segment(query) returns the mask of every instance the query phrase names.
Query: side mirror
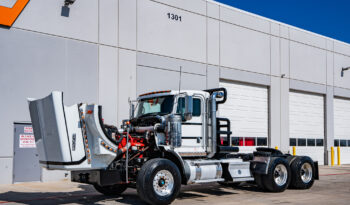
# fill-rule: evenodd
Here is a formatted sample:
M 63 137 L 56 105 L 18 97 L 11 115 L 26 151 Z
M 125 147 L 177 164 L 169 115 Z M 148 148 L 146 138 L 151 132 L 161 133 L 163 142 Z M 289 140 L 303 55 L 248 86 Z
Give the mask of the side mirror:
M 187 122 L 188 121 L 192 119 L 193 109 L 193 97 L 191 96 L 186 96 L 185 99 L 185 107 L 184 118 Z

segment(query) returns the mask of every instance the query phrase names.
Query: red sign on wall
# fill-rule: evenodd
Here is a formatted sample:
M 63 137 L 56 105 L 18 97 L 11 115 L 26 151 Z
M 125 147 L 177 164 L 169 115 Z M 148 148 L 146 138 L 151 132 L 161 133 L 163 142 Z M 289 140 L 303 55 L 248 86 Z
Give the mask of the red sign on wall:
M 21 134 L 19 137 L 19 148 L 36 148 L 34 135 Z

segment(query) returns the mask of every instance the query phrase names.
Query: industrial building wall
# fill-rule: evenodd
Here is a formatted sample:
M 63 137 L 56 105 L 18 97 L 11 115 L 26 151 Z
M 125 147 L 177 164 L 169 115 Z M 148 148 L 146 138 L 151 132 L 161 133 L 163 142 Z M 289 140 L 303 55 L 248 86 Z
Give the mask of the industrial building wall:
M 64 100 L 67 105 L 79 102 L 102 103 L 105 122 L 115 124 L 128 117 L 128 97 L 135 99 L 138 94 L 152 90 L 177 89 L 200 89 L 218 87 L 220 82 L 251 84 L 268 87 L 268 121 L 268 145 L 272 147 L 278 146 L 282 151 L 289 151 L 290 122 L 289 118 L 290 90 L 322 95 L 325 99 L 324 120 L 324 143 L 327 156 L 334 139 L 334 113 L 333 102 L 334 96 L 350 99 L 350 73 L 340 76 L 341 68 L 350 65 L 350 45 L 314 34 L 207 0 L 77 0 L 70 8 L 69 17 L 60 16 L 63 1 L 51 0 L 31 0 L 11 28 L 0 27 L 0 114 L 0 138 L 4 143 L 0 143 L 0 183 L 12 183 L 13 134 L 13 122 L 18 121 L 30 121 L 26 97 L 42 97 L 54 90 L 65 91 Z M 63 176 L 44 171 L 42 181 L 60 178 Z

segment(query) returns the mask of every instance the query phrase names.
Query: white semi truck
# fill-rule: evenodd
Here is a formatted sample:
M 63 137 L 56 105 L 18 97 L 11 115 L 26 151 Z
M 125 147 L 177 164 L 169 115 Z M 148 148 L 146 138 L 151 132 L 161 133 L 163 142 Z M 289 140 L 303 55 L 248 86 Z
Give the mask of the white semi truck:
M 219 105 L 225 103 L 227 96 L 226 88 L 219 88 L 201 91 L 166 91 L 154 92 L 140 95 L 136 101 L 131 104 L 130 119 L 123 121 L 123 125 L 119 127 L 104 124 L 102 116 L 102 107 L 94 104 L 78 104 L 68 107 L 63 104 L 63 92 L 54 92 L 42 99 L 29 99 L 29 108 L 41 165 L 51 170 L 71 170 L 71 181 L 92 184 L 96 190 L 106 195 L 119 195 L 128 188 L 136 188 L 141 199 L 151 204 L 170 204 L 179 193 L 181 185 L 215 182 L 225 185 L 235 185 L 242 182 L 250 182 L 255 183 L 264 190 L 272 192 L 281 192 L 290 187 L 297 189 L 309 189 L 318 177 L 318 163 L 306 156 L 292 156 L 270 148 L 265 147 L 257 148 L 255 153 L 239 153 L 239 148 L 232 146 L 231 127 L 229 119 L 216 117 Z

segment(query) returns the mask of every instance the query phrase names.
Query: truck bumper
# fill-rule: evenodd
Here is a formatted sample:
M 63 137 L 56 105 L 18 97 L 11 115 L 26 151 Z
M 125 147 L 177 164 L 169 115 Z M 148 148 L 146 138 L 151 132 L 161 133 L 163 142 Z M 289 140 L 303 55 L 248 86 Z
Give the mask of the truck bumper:
M 124 178 L 120 172 L 116 170 L 87 170 L 85 171 L 71 171 L 71 180 L 72 182 L 76 182 L 90 184 L 97 184 L 101 186 L 105 186 L 125 183 Z

